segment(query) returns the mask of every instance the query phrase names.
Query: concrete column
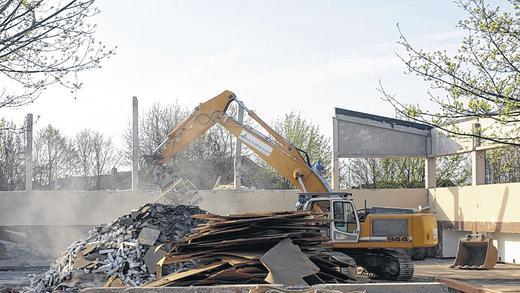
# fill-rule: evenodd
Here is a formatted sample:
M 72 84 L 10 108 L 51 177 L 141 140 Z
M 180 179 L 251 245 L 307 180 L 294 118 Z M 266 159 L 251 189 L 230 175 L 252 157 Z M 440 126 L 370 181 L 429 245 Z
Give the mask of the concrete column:
M 133 109 L 132 116 L 132 190 L 138 190 L 139 188 L 138 174 L 139 160 L 139 147 L 138 124 L 138 99 L 134 96 L 132 99 L 132 111 Z
M 33 158 L 32 154 L 33 140 L 33 114 L 27 114 L 26 121 L 26 139 L 25 162 L 26 183 L 25 192 L 32 192 L 32 188 L 33 166 Z
M 338 190 L 340 186 L 339 161 L 338 153 L 339 151 L 338 124 L 338 120 L 337 119 L 333 117 L 333 138 L 332 159 L 332 183 L 331 185 L 333 190 Z
M 474 186 L 478 185 L 485 184 L 485 150 L 475 150 L 471 152 L 472 164 L 472 185 Z
M 241 186 L 241 176 L 240 172 L 241 164 L 241 149 L 242 143 L 241 141 L 237 136 L 236 140 L 236 144 L 234 160 L 234 188 L 238 190 Z M 238 109 L 238 122 L 243 125 L 244 115 L 244 109 L 239 104 Z
M 472 185 L 474 186 L 478 185 L 485 184 L 485 150 L 477 150 L 476 148 L 481 145 L 481 137 L 473 137 L 473 150 L 471 154 L 472 162 Z M 481 127 L 480 123 L 473 123 L 472 130 L 473 134 L 477 135 L 481 135 Z
M 430 158 L 425 158 L 425 188 L 433 188 L 437 187 L 436 176 L 436 160 L 435 156 Z

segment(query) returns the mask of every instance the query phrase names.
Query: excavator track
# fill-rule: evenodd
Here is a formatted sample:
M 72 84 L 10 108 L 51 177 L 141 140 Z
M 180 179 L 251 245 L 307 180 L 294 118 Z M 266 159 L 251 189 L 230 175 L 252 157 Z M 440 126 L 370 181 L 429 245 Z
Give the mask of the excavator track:
M 413 276 L 414 272 L 414 268 L 412 260 L 405 251 L 384 249 L 368 249 L 366 250 L 347 250 L 342 251 L 355 259 L 357 264 L 365 269 L 370 275 L 372 279 L 377 279 L 403 281 L 410 280 Z

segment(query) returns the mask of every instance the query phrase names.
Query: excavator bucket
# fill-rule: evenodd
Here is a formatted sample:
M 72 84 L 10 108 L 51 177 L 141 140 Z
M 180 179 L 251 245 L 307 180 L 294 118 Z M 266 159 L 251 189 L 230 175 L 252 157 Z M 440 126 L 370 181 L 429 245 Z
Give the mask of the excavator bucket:
M 140 163 L 143 170 L 146 175 L 150 177 L 153 183 L 160 186 L 161 191 L 167 190 L 178 178 L 171 167 L 162 165 L 155 164 L 156 156 L 152 155 L 144 155 L 141 159 Z
M 482 234 L 470 234 L 465 238 L 460 239 L 456 258 L 454 264 L 450 267 L 458 269 L 491 269 L 495 267 L 498 259 L 498 250 L 493 244 L 493 238 Z

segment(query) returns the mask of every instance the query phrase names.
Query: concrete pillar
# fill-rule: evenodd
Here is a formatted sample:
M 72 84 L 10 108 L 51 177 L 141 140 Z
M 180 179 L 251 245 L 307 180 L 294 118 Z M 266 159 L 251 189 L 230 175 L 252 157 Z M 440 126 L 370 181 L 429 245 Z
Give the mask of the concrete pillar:
M 241 176 L 240 172 L 241 164 L 241 149 L 242 144 L 241 140 L 237 137 L 236 140 L 236 144 L 234 160 L 234 188 L 238 190 L 241 186 Z M 243 107 L 239 105 L 238 108 L 238 122 L 243 125 L 244 115 L 244 111 Z
M 33 114 L 27 114 L 26 121 L 26 139 L 25 162 L 26 183 L 25 192 L 32 192 L 32 188 L 33 166 L 33 158 L 32 154 L 33 140 Z
M 476 148 L 481 145 L 481 137 L 473 137 L 473 150 L 471 154 L 472 162 L 472 185 L 474 186 L 478 185 L 485 184 L 485 150 L 477 150 Z M 481 134 L 481 127 L 480 123 L 473 123 L 472 130 L 473 134 L 480 136 Z
M 436 159 L 435 157 L 431 157 L 429 158 L 425 158 L 425 188 L 433 188 L 437 187 L 436 176 Z
M 478 185 L 485 184 L 485 150 L 475 150 L 471 152 L 472 164 L 472 185 L 474 186 Z
M 338 152 L 339 152 L 338 125 L 338 121 L 337 119 L 333 117 L 333 138 L 332 159 L 332 183 L 331 185 L 333 190 L 338 190 L 340 187 L 339 161 Z
M 139 156 L 139 147 L 138 124 L 138 99 L 134 96 L 132 99 L 132 138 L 132 190 L 138 190 L 139 188 L 138 178 Z

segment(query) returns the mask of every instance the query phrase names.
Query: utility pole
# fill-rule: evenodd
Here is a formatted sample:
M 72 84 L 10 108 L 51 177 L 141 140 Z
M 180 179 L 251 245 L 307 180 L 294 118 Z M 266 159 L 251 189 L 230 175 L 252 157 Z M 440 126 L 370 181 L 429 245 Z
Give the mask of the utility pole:
M 139 154 L 138 152 L 139 148 L 138 124 L 138 99 L 134 96 L 132 99 L 132 157 L 132 190 L 138 190 L 139 188 L 138 180 Z
M 236 139 L 236 144 L 234 162 L 234 189 L 239 189 L 241 186 L 241 176 L 240 172 L 241 164 L 241 147 L 242 143 L 238 136 Z M 244 115 L 244 111 L 243 107 L 239 105 L 238 108 L 238 122 L 243 125 Z
M 332 177 L 331 175 L 332 181 L 332 189 L 335 190 L 339 190 L 340 186 L 339 158 L 338 155 L 339 149 L 338 134 L 339 136 L 338 127 L 338 120 L 335 118 L 333 118 L 333 138 L 332 159 Z
M 26 121 L 26 139 L 25 162 L 26 179 L 26 183 L 25 192 L 32 192 L 32 188 L 33 166 L 32 152 L 33 144 L 33 114 L 27 114 Z

